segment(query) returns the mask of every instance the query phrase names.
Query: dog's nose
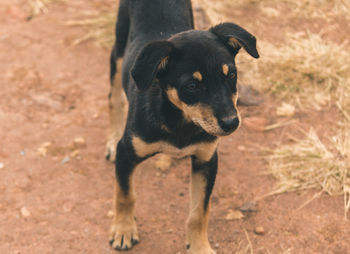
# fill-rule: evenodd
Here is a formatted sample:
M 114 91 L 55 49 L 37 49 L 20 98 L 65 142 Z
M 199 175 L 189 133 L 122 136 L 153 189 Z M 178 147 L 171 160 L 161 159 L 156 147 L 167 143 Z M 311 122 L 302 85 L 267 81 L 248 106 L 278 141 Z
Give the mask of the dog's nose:
M 231 132 L 235 130 L 239 125 L 239 118 L 237 117 L 232 117 L 228 118 L 224 118 L 219 121 L 219 124 L 223 131 L 224 130 L 226 132 Z

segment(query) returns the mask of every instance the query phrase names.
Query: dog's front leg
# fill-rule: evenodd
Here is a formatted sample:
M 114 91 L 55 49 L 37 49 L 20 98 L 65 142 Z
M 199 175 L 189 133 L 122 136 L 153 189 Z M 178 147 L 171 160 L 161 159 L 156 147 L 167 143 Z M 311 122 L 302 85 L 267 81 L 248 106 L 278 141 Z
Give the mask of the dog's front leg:
M 195 156 L 192 157 L 192 165 L 191 188 L 191 197 L 190 214 L 187 223 L 187 248 L 188 254 L 215 254 L 215 252 L 211 249 L 208 241 L 207 230 L 209 214 L 209 203 L 210 197 L 215 181 L 217 170 L 217 155 L 216 151 L 209 161 L 204 161 L 199 159 Z
M 110 236 L 110 242 L 113 248 L 120 250 L 124 250 L 131 249 L 133 245 L 139 242 L 139 239 L 134 215 L 135 199 L 135 193 L 133 189 L 132 178 L 134 169 L 140 161 L 140 160 L 135 154 L 132 148 L 125 143 L 123 139 L 118 144 L 117 148 L 116 165 L 116 171 L 115 206 L 115 211 Z

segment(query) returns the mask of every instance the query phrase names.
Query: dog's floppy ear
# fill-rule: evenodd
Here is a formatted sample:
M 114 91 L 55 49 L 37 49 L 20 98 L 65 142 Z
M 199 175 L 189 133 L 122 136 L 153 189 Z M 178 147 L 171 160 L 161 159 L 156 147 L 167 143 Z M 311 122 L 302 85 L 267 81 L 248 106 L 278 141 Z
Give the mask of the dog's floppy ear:
M 256 48 L 256 38 L 244 29 L 241 27 L 233 23 L 226 22 L 213 27 L 209 31 L 215 34 L 221 40 L 226 44 L 233 48 L 234 52 L 237 53 L 242 46 L 253 58 L 259 58 L 258 52 Z
M 134 65 L 131 71 L 131 74 L 136 83 L 137 87 L 141 90 L 145 90 L 149 87 L 159 71 L 166 68 L 167 63 L 169 58 L 171 54 L 174 49 L 174 47 L 172 43 L 168 41 L 155 41 L 150 43 L 143 48 L 141 52 L 138 56 Z

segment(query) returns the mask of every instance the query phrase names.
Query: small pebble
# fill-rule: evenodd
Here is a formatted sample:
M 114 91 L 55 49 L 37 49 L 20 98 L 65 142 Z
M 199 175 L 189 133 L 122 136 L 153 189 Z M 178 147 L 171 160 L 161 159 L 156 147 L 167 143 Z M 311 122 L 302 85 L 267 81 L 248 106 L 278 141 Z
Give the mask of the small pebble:
M 22 216 L 25 218 L 29 217 L 31 214 L 29 210 L 25 207 L 22 207 L 20 210 Z
M 240 145 L 236 148 L 240 151 L 245 151 L 246 149 L 246 147 L 242 145 Z
M 67 156 L 63 158 L 61 162 L 62 166 L 63 165 L 69 162 L 70 160 L 69 156 Z
M 231 210 L 231 208 L 228 212 L 228 213 L 225 218 L 227 220 L 238 220 L 244 218 L 244 216 L 241 211 L 237 210 Z
M 78 137 L 74 139 L 73 143 L 75 148 L 82 148 L 86 147 L 86 142 L 84 138 L 82 137 Z
M 80 155 L 80 151 L 79 150 L 75 150 L 71 152 L 71 157 L 73 157 L 74 158 L 79 156 Z
M 37 148 L 37 152 L 42 156 L 45 157 L 47 155 L 48 149 L 52 144 L 50 143 L 52 142 L 44 142 L 46 143 L 42 143 L 38 149 Z
M 257 206 L 256 202 L 248 202 L 244 204 L 240 207 L 240 211 L 245 212 L 256 212 L 257 210 Z
M 265 232 L 264 228 L 261 226 L 257 226 L 254 231 L 255 233 L 259 235 L 263 235 Z
M 114 212 L 111 210 L 109 210 L 107 214 L 107 217 L 112 218 L 114 216 Z

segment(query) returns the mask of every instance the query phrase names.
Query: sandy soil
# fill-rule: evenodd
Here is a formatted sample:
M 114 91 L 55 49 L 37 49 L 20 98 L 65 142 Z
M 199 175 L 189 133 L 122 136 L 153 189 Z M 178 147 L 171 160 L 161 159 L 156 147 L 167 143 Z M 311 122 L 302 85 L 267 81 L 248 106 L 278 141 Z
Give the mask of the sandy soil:
M 114 171 L 114 166 L 103 158 L 108 126 L 107 97 L 108 89 L 108 60 L 109 50 L 100 48 L 92 40 L 72 47 L 72 41 L 84 34 L 84 28 L 67 26 L 66 22 L 98 13 L 103 8 L 116 8 L 116 2 L 111 0 L 75 1 L 52 4 L 47 13 L 39 15 L 28 21 L 29 8 L 24 0 L 1 0 L 0 7 L 0 187 L 0 253 L 6 254 L 79 253 L 117 253 L 108 245 L 108 233 L 112 210 Z M 343 254 L 350 253 L 350 224 L 344 221 L 343 198 L 324 195 L 304 206 L 305 202 L 313 198 L 317 191 L 309 191 L 264 197 L 272 188 L 275 179 L 265 174 L 266 166 L 260 152 L 260 147 L 288 141 L 286 133 L 293 132 L 293 125 L 266 132 L 261 132 L 243 124 L 238 131 L 223 140 L 220 146 L 219 172 L 212 200 L 212 210 L 209 228 L 210 242 L 218 254 L 241 253 L 332 253 Z M 163 172 L 154 167 L 155 159 L 149 159 L 138 168 L 135 178 L 135 183 L 138 195 L 136 213 L 141 243 L 128 253 L 185 254 L 185 221 L 188 213 L 189 201 L 188 189 L 190 164 L 188 160 L 180 161 L 170 169 Z M 259 38 L 272 41 L 283 41 L 280 31 L 316 30 L 322 27 L 323 22 L 316 19 L 306 22 L 284 18 L 259 18 L 262 13 L 249 6 L 245 9 L 226 10 L 228 19 L 244 25 Z M 332 123 L 332 109 L 321 112 L 303 112 L 298 115 L 299 123 L 304 125 L 313 124 L 317 132 L 327 132 Z M 275 103 L 267 96 L 263 105 L 257 107 L 241 108 L 243 117 L 263 117 L 270 123 L 276 122 Z M 340 41 L 348 36 L 350 29 L 346 22 L 340 20 L 330 29 L 325 29 L 324 36 Z M 243 211 L 244 218 L 236 219 L 233 212 L 243 207 L 251 211 Z M 255 232 L 257 227 L 263 227 L 264 233 L 259 235 Z

